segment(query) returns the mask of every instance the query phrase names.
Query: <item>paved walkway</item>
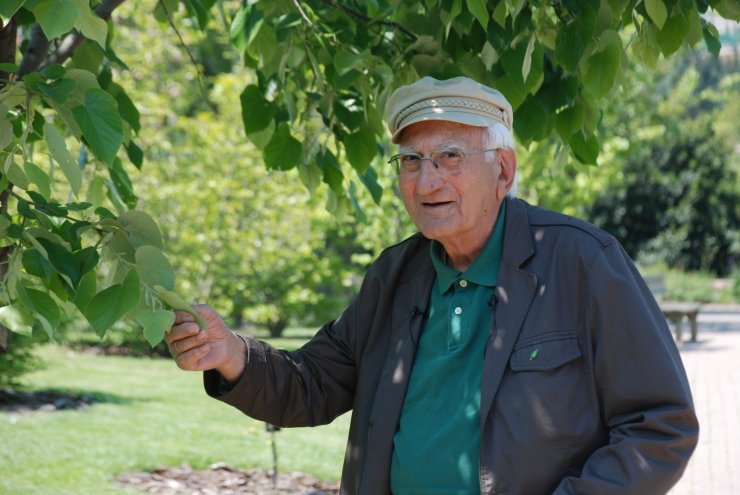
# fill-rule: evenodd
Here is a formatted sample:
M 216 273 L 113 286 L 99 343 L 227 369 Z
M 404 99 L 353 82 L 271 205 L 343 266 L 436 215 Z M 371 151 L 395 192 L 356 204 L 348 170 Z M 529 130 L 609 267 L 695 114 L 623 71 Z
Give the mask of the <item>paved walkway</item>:
M 679 347 L 691 385 L 701 429 L 699 443 L 683 477 L 669 495 L 740 495 L 740 307 L 704 307 L 699 315 L 698 343 L 683 342 Z

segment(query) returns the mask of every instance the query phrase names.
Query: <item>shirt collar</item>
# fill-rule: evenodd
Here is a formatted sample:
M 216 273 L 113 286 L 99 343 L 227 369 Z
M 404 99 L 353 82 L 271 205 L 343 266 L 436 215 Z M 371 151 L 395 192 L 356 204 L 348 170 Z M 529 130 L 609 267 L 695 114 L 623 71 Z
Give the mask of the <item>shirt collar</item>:
M 506 201 L 503 201 L 493 230 L 481 252 L 466 272 L 460 272 L 445 263 L 442 258 L 447 256 L 441 244 L 433 239 L 430 245 L 430 253 L 436 271 L 438 288 L 444 294 L 458 279 L 464 279 L 479 285 L 490 286 L 496 285 L 503 248 L 503 244 L 505 221 Z

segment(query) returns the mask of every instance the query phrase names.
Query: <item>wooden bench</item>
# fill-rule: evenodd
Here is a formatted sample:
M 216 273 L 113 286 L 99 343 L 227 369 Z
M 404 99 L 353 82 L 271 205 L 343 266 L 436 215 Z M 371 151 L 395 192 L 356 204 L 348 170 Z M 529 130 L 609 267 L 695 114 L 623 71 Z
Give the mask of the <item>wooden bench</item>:
M 696 342 L 698 329 L 697 317 L 702 305 L 694 302 L 669 302 L 663 301 L 666 291 L 664 277 L 661 275 L 651 275 L 643 277 L 657 301 L 666 319 L 672 323 L 674 327 L 675 337 L 676 342 L 682 342 L 682 328 L 684 319 L 688 319 L 690 328 L 690 342 Z

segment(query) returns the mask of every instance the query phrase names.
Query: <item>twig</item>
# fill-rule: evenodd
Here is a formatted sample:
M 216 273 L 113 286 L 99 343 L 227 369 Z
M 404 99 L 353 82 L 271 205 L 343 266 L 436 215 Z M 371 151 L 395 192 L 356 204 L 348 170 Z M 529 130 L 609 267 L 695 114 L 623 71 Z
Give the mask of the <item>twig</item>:
M 171 14 L 162 0 L 158 1 L 167 17 L 169 25 L 171 26 L 178 38 L 180 43 L 186 52 L 192 64 L 196 71 L 200 90 L 203 96 L 204 100 L 211 108 L 215 110 L 215 105 L 211 103 L 208 97 L 206 87 L 205 89 L 204 75 L 200 69 L 196 60 L 189 47 L 184 40 L 180 32 L 174 23 Z
M 378 24 L 394 28 L 398 30 L 410 38 L 415 40 L 418 37 L 413 33 L 397 22 L 392 21 L 373 19 L 353 9 L 334 0 L 319 0 L 325 4 L 340 9 L 358 21 L 362 21 L 371 24 Z
M 40 26 L 37 23 L 33 28 L 28 48 L 24 54 L 20 67 L 17 73 L 18 79 L 24 75 L 39 69 L 42 65 L 55 64 L 61 64 L 73 55 L 75 50 L 86 38 L 79 31 L 74 31 L 66 36 L 62 41 L 57 49 L 45 60 L 50 46 L 49 42 Z M 112 12 L 126 0 L 103 0 L 103 2 L 94 9 L 95 14 L 105 20 L 110 19 Z
M 294 5 L 295 5 L 299 12 L 299 13 L 304 20 L 308 26 L 312 27 L 314 26 L 312 22 L 307 16 L 305 12 L 301 6 L 299 0 L 293 0 Z

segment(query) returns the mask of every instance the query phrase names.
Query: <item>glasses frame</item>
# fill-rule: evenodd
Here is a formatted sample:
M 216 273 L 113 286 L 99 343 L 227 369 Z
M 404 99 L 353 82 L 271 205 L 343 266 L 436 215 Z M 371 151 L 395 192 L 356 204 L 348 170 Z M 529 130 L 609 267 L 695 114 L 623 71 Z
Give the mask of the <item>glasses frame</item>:
M 462 162 L 464 163 L 469 156 L 490 152 L 497 151 L 499 148 L 483 149 L 485 150 L 468 151 L 460 147 L 449 147 L 433 151 L 426 157 L 419 153 L 412 152 L 408 153 L 398 153 L 390 157 L 387 163 L 395 166 L 397 174 L 401 175 L 402 169 L 400 161 L 401 157 L 409 155 L 418 157 L 422 164 L 427 160 L 431 162 L 434 169 L 445 175 L 451 175 L 458 172 L 451 172 L 444 168 L 440 167 L 433 157 L 436 155 L 450 151 L 459 151 L 462 156 Z M 420 164 L 419 171 L 407 172 L 411 174 L 416 174 L 422 169 Z

